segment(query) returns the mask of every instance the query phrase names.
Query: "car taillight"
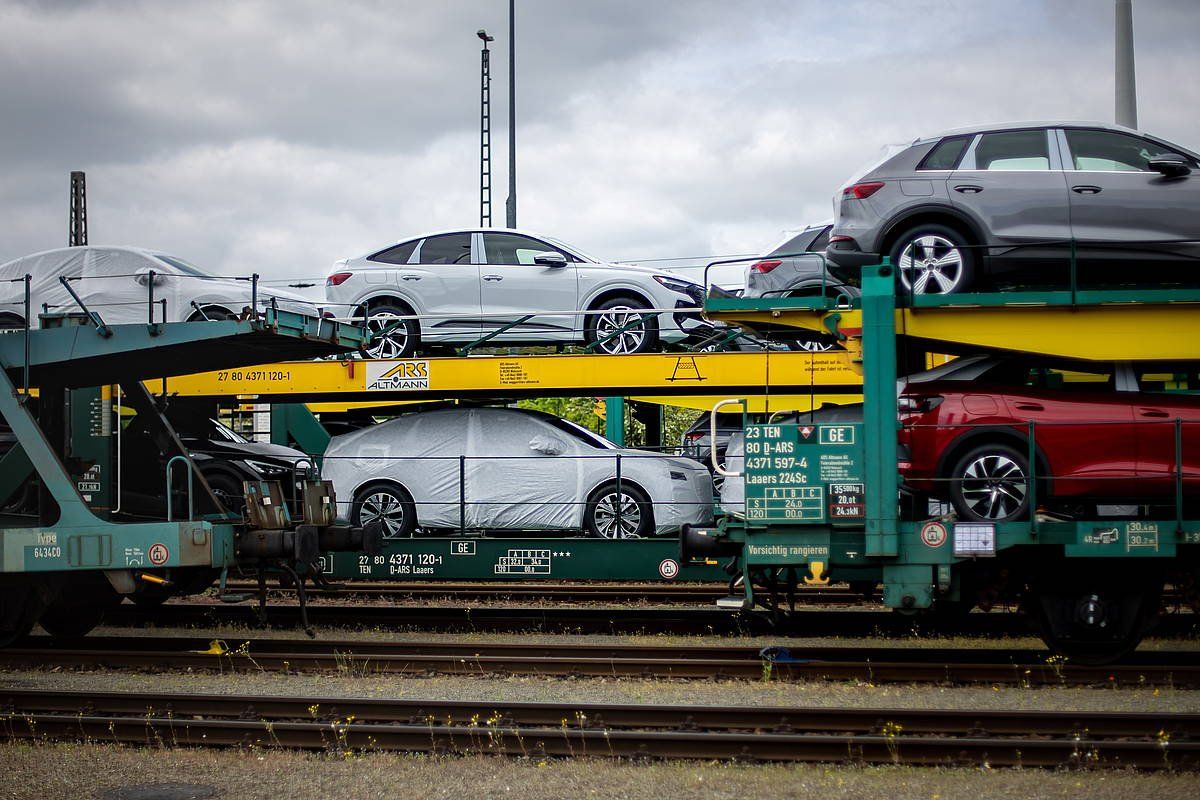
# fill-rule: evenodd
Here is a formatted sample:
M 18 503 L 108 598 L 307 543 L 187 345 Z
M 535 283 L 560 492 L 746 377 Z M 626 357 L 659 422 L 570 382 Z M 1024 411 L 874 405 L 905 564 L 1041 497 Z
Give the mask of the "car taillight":
M 932 410 L 937 407 L 942 403 L 944 398 L 940 396 L 921 396 L 901 395 L 897 401 L 897 408 L 900 413 L 925 413 Z
M 782 264 L 782 260 L 765 260 L 754 263 L 751 267 L 751 269 L 759 273 L 765 274 L 770 272 Z
M 846 235 L 833 235 L 829 238 L 830 243 L 847 242 L 853 242 L 853 237 Z
M 352 277 L 353 273 L 349 272 L 339 272 L 329 275 L 326 281 L 326 286 L 338 286 L 348 279 Z
M 689 443 L 693 443 L 698 441 L 705 435 L 701 432 L 690 432 L 685 435 L 685 441 Z
M 843 197 L 852 197 L 856 199 L 866 199 L 875 193 L 885 185 L 883 182 L 865 182 L 852 185 L 843 190 Z

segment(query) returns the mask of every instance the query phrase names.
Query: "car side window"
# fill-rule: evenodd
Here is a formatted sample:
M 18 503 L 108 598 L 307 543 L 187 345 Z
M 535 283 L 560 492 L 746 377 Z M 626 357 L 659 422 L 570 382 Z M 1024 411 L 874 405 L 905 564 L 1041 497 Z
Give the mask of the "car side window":
M 1154 157 L 1172 152 L 1169 148 L 1140 137 L 1111 131 L 1068 129 L 1065 134 L 1071 153 L 1072 165 L 1075 170 L 1113 172 L 1131 171 L 1150 172 L 1149 163 Z
M 1050 166 L 1047 132 L 1042 129 L 1032 130 L 1008 131 L 984 134 L 975 148 L 975 169 L 994 171 L 1017 170 L 1021 171 L 1040 170 L 1049 170 Z
M 956 168 L 967 146 L 971 140 L 972 136 L 955 136 L 943 139 L 928 153 L 918 166 L 917 170 L 951 170 Z
M 407 264 L 419 240 L 414 240 L 384 250 L 369 256 L 367 260 L 384 263 L 397 264 Z
M 426 238 L 421 245 L 419 263 L 427 265 L 471 264 L 471 233 L 457 233 Z
M 488 264 L 511 265 L 533 265 L 535 256 L 539 253 L 552 251 L 561 253 L 569 262 L 576 260 L 569 254 L 542 241 L 529 237 L 515 234 L 485 233 L 484 238 L 485 259 Z
M 1025 385 L 1030 388 L 1072 393 L 1087 393 L 1112 391 L 1115 386 L 1115 376 L 1112 370 L 1085 370 L 1074 369 L 1068 370 L 1053 368 L 1031 368 L 1028 372 Z
M 1144 393 L 1195 393 L 1200 392 L 1200 370 L 1194 369 L 1184 369 L 1153 366 L 1138 369 L 1136 374 L 1139 390 Z

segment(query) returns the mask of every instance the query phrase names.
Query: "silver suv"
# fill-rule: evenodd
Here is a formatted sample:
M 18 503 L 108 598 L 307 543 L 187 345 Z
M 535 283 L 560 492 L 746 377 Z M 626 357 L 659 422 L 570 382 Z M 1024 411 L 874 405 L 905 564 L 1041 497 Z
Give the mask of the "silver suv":
M 565 344 L 594 343 L 600 352 L 637 354 L 682 341 L 712 329 L 698 317 L 705 291 L 698 284 L 658 270 L 599 261 L 551 237 L 509 229 L 478 229 L 443 232 L 417 237 L 361 257 L 336 262 L 326 282 L 326 300 L 337 317 L 366 317 L 373 336 L 365 354 L 374 358 L 406 358 L 433 347 L 469 344 L 491 334 L 489 344 Z
M 1124 127 L 1092 122 L 1017 123 L 957 130 L 917 141 L 849 182 L 835 199 L 835 221 L 826 253 L 832 273 L 843 279 L 856 279 L 861 267 L 891 257 L 905 290 L 915 293 L 955 293 L 995 283 L 1000 276 L 1047 280 L 1049 270 L 1057 269 L 1053 281 L 1063 280 L 1073 240 L 1080 264 L 1128 281 L 1139 277 L 1120 272 L 1128 264 L 1149 260 L 1190 264 L 1194 282 L 1196 261 L 1200 254 L 1200 173 L 1200 155 L 1176 145 Z

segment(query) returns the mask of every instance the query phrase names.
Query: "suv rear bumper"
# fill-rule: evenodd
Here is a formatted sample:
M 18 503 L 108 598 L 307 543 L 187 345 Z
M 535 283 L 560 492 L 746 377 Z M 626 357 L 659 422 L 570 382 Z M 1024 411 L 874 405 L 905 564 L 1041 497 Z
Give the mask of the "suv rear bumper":
M 856 242 L 851 240 L 831 243 L 825 254 L 830 272 L 843 280 L 857 280 L 864 266 L 880 264 L 881 258 L 880 254 L 861 250 Z

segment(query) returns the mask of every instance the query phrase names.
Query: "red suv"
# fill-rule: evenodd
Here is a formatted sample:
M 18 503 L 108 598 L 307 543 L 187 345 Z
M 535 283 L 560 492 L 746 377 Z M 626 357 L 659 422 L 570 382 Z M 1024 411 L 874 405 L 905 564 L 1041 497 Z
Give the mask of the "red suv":
M 1038 502 L 1050 505 L 1173 503 L 1177 472 L 1182 471 L 1185 497 L 1200 493 L 1200 394 L 1186 394 L 1200 389 L 1200 366 L 1157 365 L 1136 363 L 1035 365 L 1015 357 L 989 356 L 962 359 L 902 382 L 899 390 L 901 473 L 909 490 L 950 500 L 961 519 L 996 522 L 1028 518 L 1030 497 L 1029 438 L 1033 431 Z

